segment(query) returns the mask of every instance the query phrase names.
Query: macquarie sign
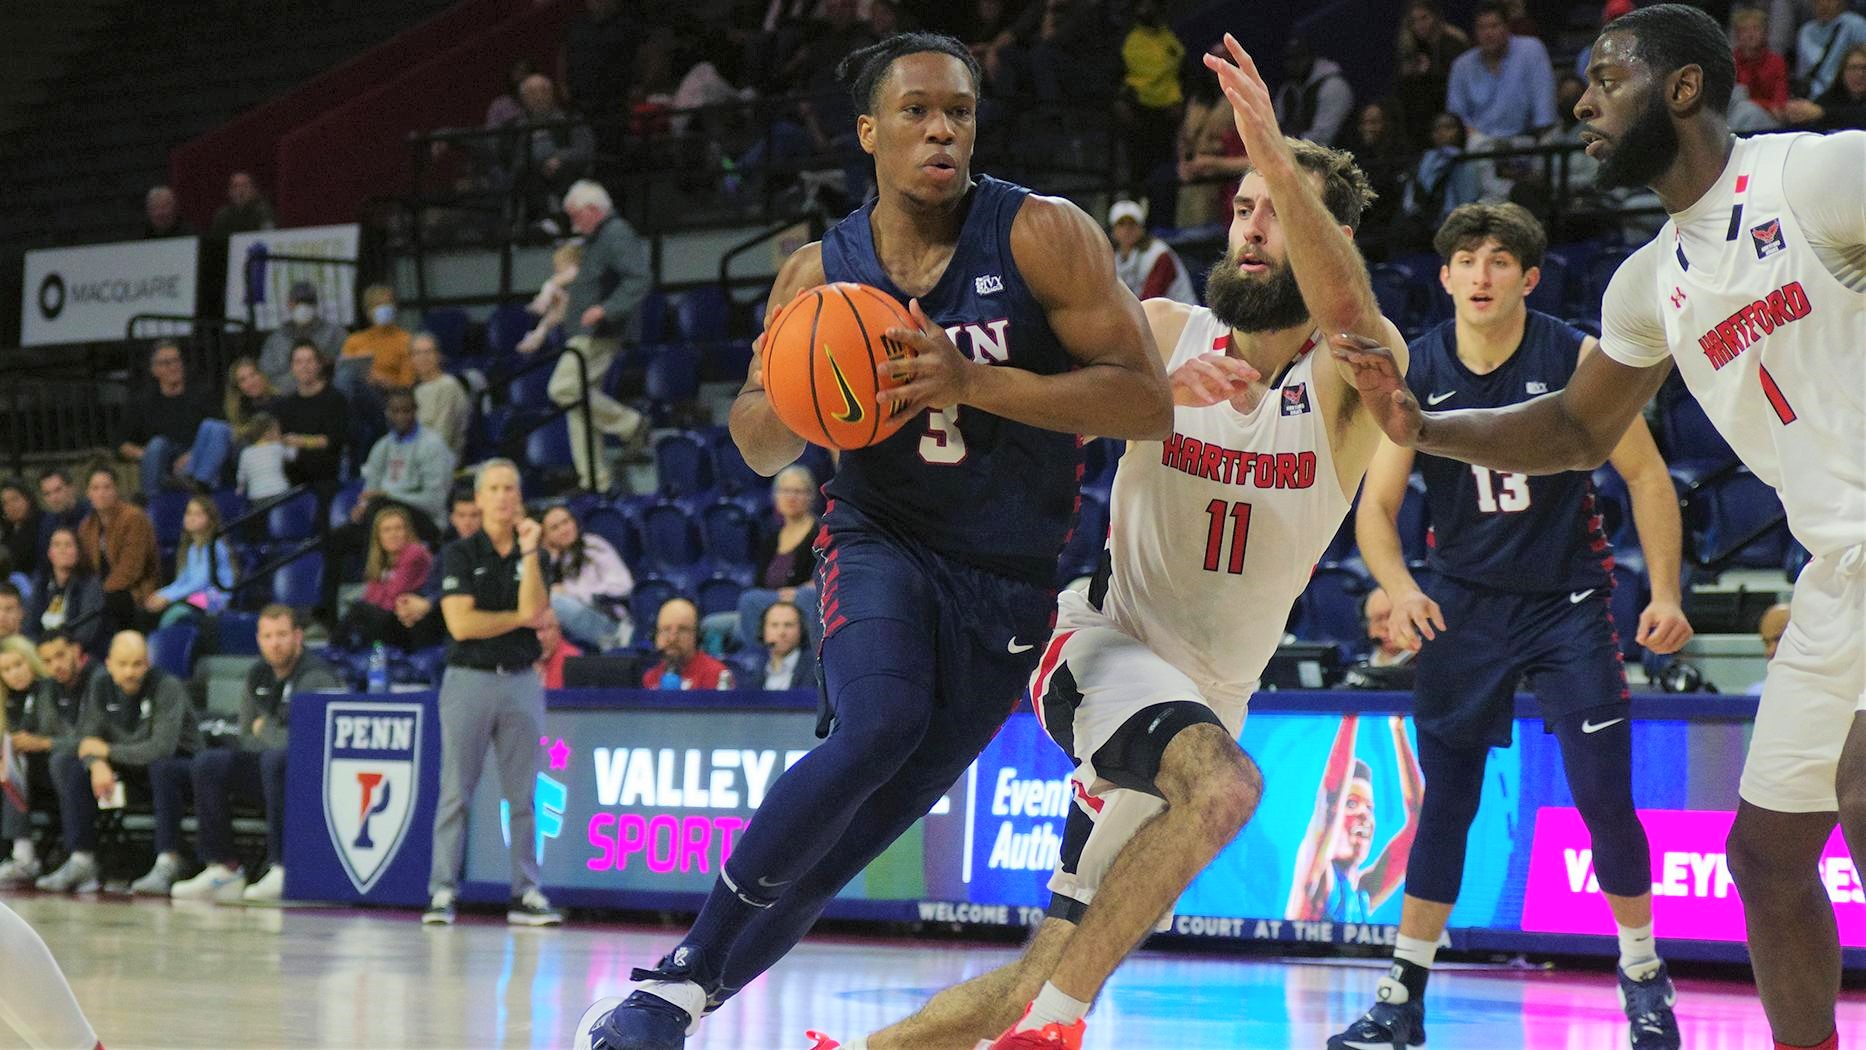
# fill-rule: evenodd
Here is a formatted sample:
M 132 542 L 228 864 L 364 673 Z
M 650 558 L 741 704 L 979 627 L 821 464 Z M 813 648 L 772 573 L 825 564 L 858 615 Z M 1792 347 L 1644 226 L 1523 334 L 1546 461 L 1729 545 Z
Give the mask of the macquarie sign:
M 33 346 L 125 339 L 129 320 L 137 314 L 195 315 L 199 239 L 184 237 L 32 251 L 25 253 L 23 286 L 21 345 Z

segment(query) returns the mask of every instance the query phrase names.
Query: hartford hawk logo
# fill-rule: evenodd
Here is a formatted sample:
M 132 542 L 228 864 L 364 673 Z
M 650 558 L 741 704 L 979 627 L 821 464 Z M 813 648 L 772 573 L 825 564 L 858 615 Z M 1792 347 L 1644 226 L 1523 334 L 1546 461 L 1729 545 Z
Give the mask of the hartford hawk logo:
M 421 705 L 405 703 L 337 701 L 326 708 L 322 795 L 328 832 L 345 871 L 358 893 L 367 894 L 387 869 L 404 842 L 415 810 L 415 794 L 419 785 L 423 715 Z
M 1304 414 L 1310 411 L 1310 405 L 1306 393 L 1306 383 L 1298 383 L 1282 388 L 1281 415 L 1286 416 L 1292 416 Z
M 1758 259 L 1765 259 L 1786 249 L 1781 227 L 1781 221 L 1778 217 L 1753 227 L 1749 230 Z

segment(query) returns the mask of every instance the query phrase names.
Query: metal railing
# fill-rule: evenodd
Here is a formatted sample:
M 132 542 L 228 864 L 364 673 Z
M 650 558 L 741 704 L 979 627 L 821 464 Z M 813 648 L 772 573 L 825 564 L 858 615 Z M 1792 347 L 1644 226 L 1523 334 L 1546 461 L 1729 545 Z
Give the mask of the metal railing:
M 582 413 L 586 424 L 583 428 L 586 473 L 579 473 L 579 483 L 588 491 L 597 491 L 598 456 L 601 446 L 594 423 L 590 418 L 590 379 L 586 354 L 574 347 L 566 346 L 561 352 L 536 358 L 510 370 L 503 370 L 488 378 L 488 386 L 476 394 L 476 408 L 481 418 L 485 418 L 495 389 L 509 388 L 519 377 L 549 368 L 554 371 L 562 358 L 568 356 L 575 361 L 578 384 L 578 398 L 568 405 L 560 405 L 553 400 L 549 410 L 527 417 L 525 425 L 516 431 L 503 429 L 497 442 L 500 452 L 517 462 L 524 463 L 523 446 L 529 435 L 561 416 L 566 417 L 573 411 Z

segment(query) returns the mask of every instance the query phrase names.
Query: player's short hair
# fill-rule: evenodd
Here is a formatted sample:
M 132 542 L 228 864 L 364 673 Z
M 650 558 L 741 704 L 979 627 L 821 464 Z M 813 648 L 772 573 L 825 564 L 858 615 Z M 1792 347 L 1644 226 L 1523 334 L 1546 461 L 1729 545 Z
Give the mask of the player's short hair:
M 1324 205 L 1337 222 L 1357 230 L 1366 209 L 1378 196 L 1367 176 L 1357 165 L 1351 153 L 1301 139 L 1286 138 L 1298 165 L 1322 178 L 1322 194 Z M 1248 174 L 1253 169 L 1247 166 L 1243 174 Z
M 1702 10 L 1681 4 L 1665 3 L 1633 10 L 1607 24 L 1600 33 L 1625 32 L 1634 38 L 1633 53 L 1659 78 L 1688 65 L 1698 65 L 1703 73 L 1703 99 L 1706 110 L 1722 115 L 1728 110 L 1736 79 L 1733 51 L 1724 30 L 1714 18 Z
M 983 78 L 981 66 L 966 45 L 951 35 L 916 31 L 895 34 L 879 42 L 857 50 L 842 59 L 835 70 L 837 79 L 849 88 L 856 112 L 872 115 L 876 107 L 875 94 L 894 62 L 909 55 L 928 52 L 948 55 L 966 66 L 976 94 Z
M 1547 233 L 1534 215 L 1521 205 L 1507 202 L 1498 204 L 1474 203 L 1458 206 L 1444 221 L 1434 238 L 1434 248 L 1447 263 L 1457 252 L 1476 250 L 1493 238 L 1526 269 L 1542 265 L 1547 247 Z

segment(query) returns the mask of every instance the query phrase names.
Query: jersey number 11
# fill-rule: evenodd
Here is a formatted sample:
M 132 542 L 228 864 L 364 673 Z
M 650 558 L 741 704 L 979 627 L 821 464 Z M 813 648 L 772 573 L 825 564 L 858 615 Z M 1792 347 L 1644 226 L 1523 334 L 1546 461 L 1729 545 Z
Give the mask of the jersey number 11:
M 1232 503 L 1214 498 L 1206 509 L 1210 519 L 1207 547 L 1203 567 L 1206 571 L 1215 572 L 1224 571 L 1234 575 L 1242 575 L 1251 516 L 1251 505 L 1243 502 Z M 1231 523 L 1228 559 L 1225 555 L 1225 537 L 1227 521 Z

